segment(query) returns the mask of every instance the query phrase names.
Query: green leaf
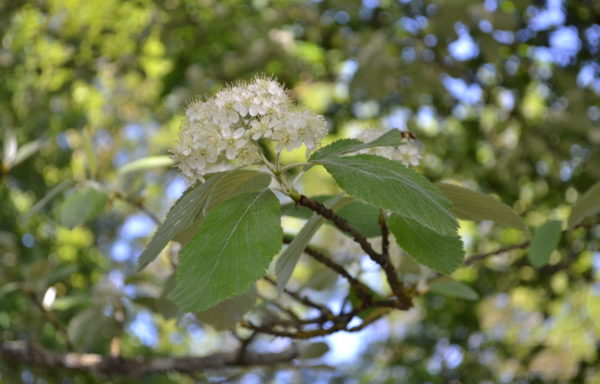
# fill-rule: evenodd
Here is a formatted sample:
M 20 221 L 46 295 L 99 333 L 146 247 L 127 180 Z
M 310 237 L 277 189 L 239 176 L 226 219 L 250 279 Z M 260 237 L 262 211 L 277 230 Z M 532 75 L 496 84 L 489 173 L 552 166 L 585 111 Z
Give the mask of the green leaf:
M 332 157 L 320 160 L 316 163 L 322 164 L 333 177 L 341 188 L 351 195 L 377 207 L 387 209 L 401 216 L 411 219 L 436 232 L 451 235 L 455 234 L 458 224 L 450 211 L 451 203 L 443 196 L 439 190 L 424 177 L 401 164 L 378 156 L 368 155 L 358 155 L 346 157 Z
M 103 314 L 101 309 L 96 307 L 91 307 L 80 312 L 70 320 L 67 328 L 67 332 L 69 339 L 75 346 L 78 351 L 84 351 L 90 349 L 93 345 L 108 343 L 114 333 L 114 321 L 110 318 Z
M 342 154 L 346 149 L 364 144 L 363 142 L 357 139 L 346 138 L 344 139 L 337 140 L 330 144 L 322 148 L 315 152 L 310 156 L 309 161 L 317 161 L 328 157 L 335 156 Z
M 369 148 L 381 146 L 396 146 L 404 144 L 406 140 L 398 129 L 391 129 L 373 141 L 365 143 L 357 139 L 344 139 L 338 140 L 325 147 L 322 148 L 315 152 L 309 159 L 309 161 L 318 161 L 329 157 L 333 157 Z
M 209 325 L 216 330 L 221 331 L 235 328 L 238 322 L 241 321 L 245 314 L 254 307 L 258 296 L 255 288 L 253 285 L 250 290 L 250 291 L 226 300 L 209 309 L 195 313 L 196 318 L 206 325 Z
M 189 188 L 183 195 L 171 208 L 164 221 L 158 228 L 138 260 L 138 270 L 142 269 L 155 259 L 169 242 L 185 232 L 189 232 L 188 236 L 192 236 L 201 221 L 210 209 L 226 200 L 241 194 L 266 188 L 270 182 L 270 176 L 261 172 L 249 170 L 236 170 L 218 173 L 208 176 L 204 184 L 199 183 Z
M 103 210 L 109 198 L 106 192 L 93 185 L 87 185 L 78 189 L 64 200 L 58 208 L 58 221 L 63 225 L 70 228 L 80 225 L 98 216 Z
M 461 219 L 478 221 L 479 220 L 491 220 L 499 224 L 527 231 L 527 227 L 521 217 L 516 214 L 513 209 L 494 198 L 459 186 L 445 183 L 438 183 L 437 186 L 441 191 L 453 204 L 452 210 L 456 217 Z
M 275 273 L 277 277 L 277 292 L 281 294 L 290 278 L 296 265 L 300 258 L 304 250 L 314 235 L 325 221 L 323 217 L 314 213 L 300 231 L 288 245 L 278 259 L 275 266 Z M 343 198 L 341 194 L 326 201 L 324 205 L 334 211 L 350 201 Z
M 171 167 L 175 162 L 168 156 L 151 156 L 135 160 L 120 167 L 117 171 L 118 175 L 122 175 L 133 172 L 138 171 L 156 168 Z
M 532 238 L 528 257 L 533 266 L 540 267 L 547 263 L 552 253 L 556 248 L 560 240 L 562 223 L 557 220 L 551 220 L 536 229 Z
M 450 279 L 441 279 L 434 282 L 429 285 L 429 291 L 436 293 L 446 296 L 455 297 L 467 300 L 477 300 L 479 297 L 478 293 L 469 286 L 461 282 Z
M 160 314 L 163 318 L 168 319 L 174 318 L 181 314 L 178 307 L 170 300 L 166 298 L 162 297 L 154 297 L 145 296 L 141 297 L 138 297 L 132 300 L 134 303 L 148 308 L 154 312 Z
M 304 359 L 312 359 L 319 358 L 326 354 L 330 349 L 329 345 L 324 342 L 312 342 L 302 346 L 301 345 L 299 353 L 299 358 Z
M 183 248 L 176 274 L 176 287 L 168 296 L 184 310 L 191 312 L 199 311 L 212 307 L 222 301 L 247 291 L 254 282 L 263 276 L 272 258 L 282 246 L 282 229 L 280 223 L 281 212 L 278 200 L 269 189 L 259 192 L 244 194 L 224 202 L 208 213 L 191 242 Z
M 392 215 L 389 219 L 388 224 L 398 243 L 410 256 L 420 263 L 430 268 L 445 274 L 450 274 L 463 263 L 464 257 L 464 253 L 462 241 L 456 233 L 452 234 L 441 234 L 430 229 L 413 220 L 396 215 Z
M 381 235 L 380 228 L 378 223 L 379 215 L 379 209 L 371 205 L 355 200 L 343 206 L 340 210 L 336 212 L 339 216 L 343 218 L 352 226 L 362 234 L 367 237 L 376 237 Z
M 600 212 L 600 181 L 599 181 L 586 191 L 577 201 L 573 207 L 571 214 L 568 220 L 568 227 L 573 228 L 583 220 L 588 217 Z

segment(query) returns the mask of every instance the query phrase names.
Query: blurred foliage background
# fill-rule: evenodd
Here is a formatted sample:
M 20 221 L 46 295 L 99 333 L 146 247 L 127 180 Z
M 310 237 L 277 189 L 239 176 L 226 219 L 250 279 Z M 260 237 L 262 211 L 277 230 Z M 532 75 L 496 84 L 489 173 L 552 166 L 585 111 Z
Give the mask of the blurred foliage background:
M 0 0 L 0 126 L 5 158 L 0 176 L 0 340 L 35 340 L 57 351 L 67 348 L 59 327 L 48 322 L 47 313 L 63 326 L 77 350 L 109 354 L 117 334 L 123 356 L 205 354 L 232 347 L 237 342 L 228 332 L 219 332 L 194 317 L 174 315 L 158 298 L 171 272 L 167 257 L 138 274 L 134 263 L 156 225 L 142 205 L 161 219 L 186 186 L 175 170 L 164 165 L 123 172 L 123 165 L 146 156 L 165 156 L 173 144 L 186 103 L 199 95 L 212 93 L 225 84 L 264 72 L 284 82 L 296 99 L 328 118 L 332 139 L 370 127 L 398 128 L 413 131 L 423 144 L 425 157 L 419 170 L 433 180 L 452 180 L 479 191 L 497 195 L 535 228 L 549 218 L 565 220 L 574 201 L 600 177 L 600 3 L 594 0 L 545 1 L 475 0 L 252 1 L 214 0 L 43 0 L 34 1 Z M 546 267 L 535 270 L 519 249 L 458 270 L 452 277 L 470 284 L 480 295 L 480 300 L 467 301 L 430 294 L 421 297 L 409 313 L 395 313 L 357 335 L 336 335 L 323 339 L 332 349 L 318 361 L 334 369 L 298 368 L 250 371 L 241 382 L 424 383 L 538 383 L 547 382 L 600 383 L 600 258 L 597 228 L 568 233 Z M 517 230 L 464 222 L 461 231 L 469 255 L 525 240 Z M 47 372 L 0 362 L 0 381 L 30 383 L 120 382 L 118 378 L 101 379 L 73 373 Z M 294 285 L 306 286 L 324 298 L 333 297 L 337 284 L 315 284 L 315 265 L 305 261 L 295 276 Z M 83 183 L 105 192 L 80 197 L 91 204 L 70 224 L 60 217 L 74 215 L 63 202 Z M 335 187 L 318 169 L 304 186 L 306 193 L 322 193 Z M 193 382 L 192 378 L 173 375 L 146 378 L 144 382 Z M 265 338 L 257 348 L 278 349 L 287 341 Z

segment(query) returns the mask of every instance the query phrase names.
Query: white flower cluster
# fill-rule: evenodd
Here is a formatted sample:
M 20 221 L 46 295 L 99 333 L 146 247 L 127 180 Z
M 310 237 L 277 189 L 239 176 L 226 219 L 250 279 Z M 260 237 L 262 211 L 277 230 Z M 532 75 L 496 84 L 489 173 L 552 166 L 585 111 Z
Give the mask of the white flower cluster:
M 361 150 L 360 153 L 372 154 L 388 158 L 389 159 L 400 162 L 407 167 L 412 166 L 418 166 L 422 157 L 421 151 L 415 141 L 410 140 L 406 143 L 398 146 L 386 146 L 369 148 L 364 150 Z M 366 143 L 374 140 L 381 136 L 384 132 L 374 129 L 367 129 L 358 134 L 356 138 Z
M 309 151 L 314 148 L 327 133 L 326 122 L 322 116 L 293 105 L 287 93 L 281 85 L 272 79 L 257 77 L 252 82 L 236 84 L 220 91 L 214 97 L 192 103 L 186 110 L 186 118 L 181 127 L 178 141 L 172 152 L 172 156 L 176 160 L 181 171 L 192 183 L 197 180 L 204 181 L 203 175 L 226 168 L 231 160 L 236 160 L 237 165 L 242 166 L 258 163 L 261 159 L 259 146 L 255 143 L 261 139 L 268 139 L 277 143 L 277 151 L 291 150 L 305 144 Z

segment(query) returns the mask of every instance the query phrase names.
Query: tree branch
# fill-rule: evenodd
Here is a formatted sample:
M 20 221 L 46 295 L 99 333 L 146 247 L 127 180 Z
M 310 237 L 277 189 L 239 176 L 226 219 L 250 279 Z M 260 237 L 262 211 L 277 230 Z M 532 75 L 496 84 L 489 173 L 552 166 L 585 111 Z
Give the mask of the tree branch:
M 365 236 L 364 236 L 344 219 L 339 216 L 322 204 L 303 195 L 297 197 L 293 197 L 297 203 L 310 209 L 330 221 L 340 230 L 351 235 L 354 241 L 360 245 L 362 250 L 374 261 L 381 266 L 385 273 L 389 285 L 392 291 L 396 296 L 400 305 L 412 307 L 412 300 L 405 292 L 398 278 L 397 272 L 388 259 L 381 254 L 375 251 Z
M 221 369 L 227 367 L 273 366 L 279 364 L 292 362 L 296 357 L 296 352 L 291 349 L 276 353 L 245 353 L 242 359 L 239 359 L 238 351 L 227 353 L 219 353 L 204 357 L 149 357 L 128 359 L 87 353 L 64 353 L 48 349 L 33 343 L 21 341 L 9 341 L 0 343 L 0 356 L 4 359 L 15 363 L 35 366 L 50 369 L 63 369 L 83 372 L 95 375 L 110 376 L 124 376 L 130 378 L 139 378 L 155 374 L 161 374 L 169 372 L 176 372 L 184 374 L 191 374 L 204 370 Z
M 317 261 L 341 276 L 347 280 L 351 286 L 363 300 L 371 300 L 372 296 L 370 293 L 370 289 L 363 283 L 352 275 L 342 266 L 320 251 L 312 247 L 308 246 L 302 251 Z M 285 235 L 283 241 L 288 244 L 291 243 L 294 237 Z
M 384 211 L 381 209 L 379 214 L 378 223 L 381 231 L 382 243 L 382 255 L 387 259 L 389 259 L 389 230 L 386 223 Z
M 320 311 L 328 314 L 333 315 L 329 309 L 324 305 L 315 302 L 306 296 L 304 296 L 299 293 L 286 288 L 284 288 L 284 292 L 291 297 L 297 301 L 308 307 L 311 307 Z M 266 275 L 263 279 L 268 282 L 272 285 L 276 287 L 277 283 L 273 279 Z

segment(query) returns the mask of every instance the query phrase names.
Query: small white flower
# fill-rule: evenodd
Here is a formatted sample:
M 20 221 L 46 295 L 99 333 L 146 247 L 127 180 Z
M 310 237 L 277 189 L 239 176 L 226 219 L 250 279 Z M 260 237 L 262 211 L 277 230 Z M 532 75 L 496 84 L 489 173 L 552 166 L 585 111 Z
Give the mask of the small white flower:
M 405 145 L 397 147 L 397 149 L 394 154 L 392 159 L 399 161 L 407 167 L 412 166 L 418 166 L 422 157 L 421 153 L 416 145 L 409 142 Z
M 308 110 L 298 108 L 293 106 L 284 88 L 272 79 L 257 77 L 252 82 L 235 84 L 220 91 L 213 97 L 190 104 L 186 110 L 186 118 L 181 127 L 178 141 L 172 151 L 172 157 L 176 160 L 181 171 L 192 183 L 197 180 L 204 181 L 203 174 L 226 168 L 231 160 L 236 160 L 239 166 L 253 164 L 260 160 L 259 149 L 255 142 L 262 139 L 272 140 L 276 143 L 278 152 L 284 149 L 290 150 L 305 144 L 310 152 L 327 133 L 326 122 L 323 117 Z

